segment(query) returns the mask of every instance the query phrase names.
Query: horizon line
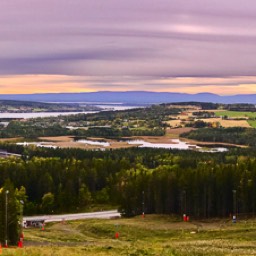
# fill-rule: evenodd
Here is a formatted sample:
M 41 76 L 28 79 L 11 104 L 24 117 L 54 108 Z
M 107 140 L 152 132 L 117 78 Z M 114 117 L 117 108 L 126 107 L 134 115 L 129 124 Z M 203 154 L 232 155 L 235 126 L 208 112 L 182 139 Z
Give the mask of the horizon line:
M 44 92 L 26 93 L 0 93 L 0 95 L 33 95 L 52 94 L 82 94 L 101 93 L 132 93 L 130 92 L 139 93 L 148 93 L 167 94 L 178 94 L 195 95 L 206 94 L 213 95 L 221 97 L 236 96 L 241 95 L 245 96 L 246 95 L 256 95 L 255 93 L 249 93 L 241 94 L 243 93 L 235 94 L 219 94 L 208 92 L 189 93 L 183 92 L 173 92 L 163 91 L 165 92 L 160 91 L 156 91 L 138 90 L 139 91 L 133 90 L 115 91 L 101 90 L 103 91 L 99 91 L 83 92 L 84 91 L 78 92 Z

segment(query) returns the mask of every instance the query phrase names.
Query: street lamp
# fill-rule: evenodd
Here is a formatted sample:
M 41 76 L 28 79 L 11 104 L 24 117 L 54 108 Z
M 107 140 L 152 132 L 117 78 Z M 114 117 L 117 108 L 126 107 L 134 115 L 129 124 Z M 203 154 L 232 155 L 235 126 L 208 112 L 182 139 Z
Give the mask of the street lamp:
M 23 209 L 24 201 L 22 200 L 20 200 L 20 220 L 21 230 L 20 231 L 22 236 L 23 230 Z
M 23 246 L 23 237 L 24 239 L 23 230 L 23 209 L 24 201 L 22 200 L 20 200 L 20 236 L 18 244 L 19 245 L 17 246 L 22 248 Z
M 145 215 L 145 198 L 144 191 L 142 191 L 142 216 L 144 219 Z
M 235 224 L 236 220 L 237 211 L 236 200 L 236 193 L 237 191 L 236 190 L 232 190 L 233 194 L 233 221 Z
M 8 247 L 8 196 L 9 190 L 6 190 L 5 193 L 5 204 L 6 202 L 5 207 L 5 247 Z
M 184 199 L 183 204 L 183 214 L 185 214 L 186 216 L 187 212 L 187 201 L 186 194 L 186 190 L 183 190 L 183 201 Z

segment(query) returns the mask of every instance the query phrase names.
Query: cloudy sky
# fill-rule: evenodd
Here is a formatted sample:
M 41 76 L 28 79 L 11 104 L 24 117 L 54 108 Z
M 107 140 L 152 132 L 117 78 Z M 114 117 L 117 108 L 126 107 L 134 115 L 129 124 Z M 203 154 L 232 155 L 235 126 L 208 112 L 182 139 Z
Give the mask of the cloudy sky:
M 256 93 L 256 0 L 107 0 L 0 0 L 0 93 L 78 92 L 83 92 L 107 90 L 118 91 L 137 90 L 196 93 L 201 92 L 210 92 L 225 95 L 244 93 Z

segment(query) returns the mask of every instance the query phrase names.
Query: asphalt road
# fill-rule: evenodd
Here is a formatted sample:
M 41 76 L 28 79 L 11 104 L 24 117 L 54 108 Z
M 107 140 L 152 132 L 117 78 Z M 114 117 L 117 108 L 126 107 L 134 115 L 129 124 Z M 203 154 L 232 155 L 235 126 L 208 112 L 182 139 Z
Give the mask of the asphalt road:
M 117 218 L 121 217 L 120 213 L 116 210 L 112 210 L 110 211 L 104 211 L 88 213 L 69 214 L 55 215 L 51 215 L 31 216 L 24 216 L 23 219 L 24 223 L 26 221 L 38 221 L 43 220 L 47 223 L 48 222 L 56 222 L 70 220 L 92 219 L 106 219 Z

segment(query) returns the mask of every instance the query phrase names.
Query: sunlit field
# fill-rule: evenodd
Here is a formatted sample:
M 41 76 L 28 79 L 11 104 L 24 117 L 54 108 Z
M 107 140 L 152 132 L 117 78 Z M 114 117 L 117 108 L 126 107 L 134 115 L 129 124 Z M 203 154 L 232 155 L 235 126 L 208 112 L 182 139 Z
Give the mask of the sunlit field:
M 215 115 L 219 117 L 222 116 L 227 116 L 233 118 L 256 118 L 256 112 L 251 112 L 235 111 L 215 111 Z
M 199 221 L 193 220 L 189 222 L 183 222 L 177 217 L 149 215 L 144 218 L 138 217 L 127 219 L 101 220 L 89 220 L 68 222 L 51 224 L 46 225 L 45 230 L 35 229 L 27 229 L 24 231 L 25 237 L 24 248 L 17 248 L 3 249 L 3 255 L 77 255 L 175 255 L 179 256 L 200 255 L 218 256 L 223 255 L 256 255 L 256 246 L 255 242 L 256 230 L 256 219 L 244 219 L 234 223 L 229 219 Z

